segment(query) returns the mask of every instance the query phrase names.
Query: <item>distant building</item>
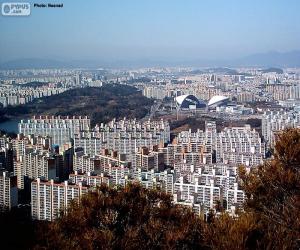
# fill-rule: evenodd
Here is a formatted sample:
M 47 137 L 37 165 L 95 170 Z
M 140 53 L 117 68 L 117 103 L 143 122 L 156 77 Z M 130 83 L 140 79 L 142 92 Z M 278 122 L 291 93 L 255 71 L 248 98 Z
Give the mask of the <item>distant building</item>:
M 76 74 L 75 79 L 75 85 L 80 86 L 82 82 L 82 75 L 83 74 L 80 73 Z

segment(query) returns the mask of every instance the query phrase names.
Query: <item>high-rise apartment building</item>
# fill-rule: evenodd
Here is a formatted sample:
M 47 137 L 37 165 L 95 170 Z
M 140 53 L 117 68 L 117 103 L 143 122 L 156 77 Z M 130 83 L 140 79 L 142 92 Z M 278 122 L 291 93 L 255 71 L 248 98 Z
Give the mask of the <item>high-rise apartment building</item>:
M 283 111 L 266 111 L 263 116 L 262 121 L 262 133 L 263 137 L 266 142 L 268 147 L 270 147 L 274 146 L 275 140 L 275 133 L 279 131 L 283 130 L 287 128 L 295 128 L 300 127 L 300 112 L 294 111 L 285 111 L 281 110 Z
M 88 187 L 83 186 L 81 182 L 77 184 L 71 184 L 66 181 L 62 183 L 56 183 L 52 180 L 48 181 L 42 181 L 39 177 L 31 183 L 31 210 L 32 218 L 36 220 L 46 220 L 51 221 L 59 217 L 60 213 L 64 213 L 70 205 L 73 200 L 79 202 L 82 195 L 88 193 Z
M 179 174 L 179 177 L 174 184 L 174 198 L 177 203 L 191 206 L 194 209 L 199 213 L 206 213 L 211 209 L 216 209 L 217 204 L 226 204 L 225 209 L 231 209 L 232 207 L 241 208 L 245 198 L 244 192 L 238 185 L 237 167 L 225 164 L 215 164 L 211 165 L 203 165 L 198 167 L 190 166 L 190 168 L 183 168 Z
M 75 135 L 74 144 L 75 149 L 82 148 L 85 154 L 92 156 L 99 154 L 102 149 L 106 149 L 116 151 L 121 154 L 126 154 L 126 160 L 132 162 L 134 161 L 137 149 L 144 146 L 150 148 L 154 145 L 157 145 L 161 143 L 166 143 L 170 141 L 170 127 L 168 122 L 162 120 L 160 121 L 150 121 L 150 120 L 143 122 L 135 120 L 128 120 L 124 119 L 119 121 L 114 120 L 105 125 L 101 124 L 102 125 L 97 127 L 92 131 L 82 131 L 78 134 Z
M 99 175 L 93 174 L 89 172 L 85 173 L 78 173 L 76 170 L 74 173 L 69 175 L 69 181 L 70 181 L 74 184 L 79 184 L 80 182 L 84 185 L 86 185 L 92 187 L 100 187 L 101 185 L 105 185 L 109 186 L 110 184 L 110 179 L 108 176 L 104 176 L 103 172 Z
M 164 169 L 164 156 L 163 152 L 159 152 L 158 149 L 158 147 L 156 147 L 156 150 L 149 151 L 149 149 L 145 147 L 142 147 L 135 155 L 135 160 L 133 164 L 134 167 L 136 167 L 140 168 L 144 171 L 148 171 L 152 169 L 156 170 L 157 171 L 163 171 Z
M 75 116 L 71 117 L 67 116 L 66 117 L 56 116 L 35 116 L 27 121 L 23 120 L 19 123 L 19 132 L 25 135 L 46 136 L 50 136 L 52 139 L 52 143 L 56 145 L 62 145 L 71 142 L 74 137 L 74 135 L 78 133 L 83 130 L 90 130 L 90 119 L 85 116 Z
M 18 205 L 18 198 L 17 181 L 17 177 L 10 173 L 2 169 L 1 171 L 0 169 L 0 211 L 6 211 Z

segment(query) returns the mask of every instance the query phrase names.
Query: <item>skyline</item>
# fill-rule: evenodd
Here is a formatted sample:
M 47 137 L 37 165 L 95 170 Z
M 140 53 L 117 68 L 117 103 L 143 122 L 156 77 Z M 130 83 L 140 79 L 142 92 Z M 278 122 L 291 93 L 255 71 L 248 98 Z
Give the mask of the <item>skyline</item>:
M 54 59 L 61 61 L 88 60 L 113 63 L 119 61 L 165 61 L 169 62 L 202 60 L 203 61 L 226 61 L 241 58 L 253 54 L 274 51 L 284 52 L 300 50 L 298 43 L 300 39 L 300 17 L 296 14 L 300 6 L 299 1 L 291 1 L 287 4 L 281 1 L 249 1 L 241 3 L 235 0 L 223 2 L 219 1 L 199 2 L 191 0 L 187 2 L 175 1 L 153 2 L 127 1 L 92 1 L 88 4 L 69 1 L 63 1 L 64 8 L 34 8 L 31 0 L 31 15 L 27 17 L 10 17 L 0 16 L 0 26 L 2 37 L 0 43 L 0 64 L 11 60 L 29 58 Z M 60 1 L 51 1 L 56 4 Z

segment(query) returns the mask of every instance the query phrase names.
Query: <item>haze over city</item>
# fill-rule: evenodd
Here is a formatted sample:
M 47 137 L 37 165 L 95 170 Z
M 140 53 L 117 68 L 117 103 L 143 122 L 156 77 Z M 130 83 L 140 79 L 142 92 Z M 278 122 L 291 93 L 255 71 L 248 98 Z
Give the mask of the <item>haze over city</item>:
M 61 61 L 67 64 L 74 61 L 80 64 L 104 65 L 132 64 L 141 66 L 151 63 L 157 63 L 174 65 L 178 64 L 206 66 L 230 64 L 228 65 L 259 63 L 260 55 L 256 58 L 242 60 L 247 56 L 260 53 L 267 54 L 263 56 L 272 61 L 276 56 L 280 57 L 277 52 L 292 52 L 285 56 L 293 59 L 298 65 L 299 52 L 300 30 L 299 1 L 293 0 L 287 2 L 279 0 L 253 1 L 240 1 L 236 0 L 222 1 L 198 1 L 194 0 L 184 1 L 175 0 L 159 1 L 122 1 L 114 0 L 112 1 L 63 1 L 63 8 L 41 8 L 33 7 L 35 2 L 31 1 L 31 15 L 27 17 L 0 17 L 1 40 L 0 45 L 0 63 L 18 59 L 37 59 Z

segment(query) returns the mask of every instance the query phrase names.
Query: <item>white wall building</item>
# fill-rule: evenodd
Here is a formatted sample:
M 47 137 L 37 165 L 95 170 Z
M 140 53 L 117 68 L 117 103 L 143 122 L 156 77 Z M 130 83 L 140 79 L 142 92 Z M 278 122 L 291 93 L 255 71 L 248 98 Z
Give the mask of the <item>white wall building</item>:
M 13 174 L 3 170 L 0 170 L 0 212 L 9 210 L 14 207 L 18 205 L 18 197 L 17 182 L 17 178 Z

